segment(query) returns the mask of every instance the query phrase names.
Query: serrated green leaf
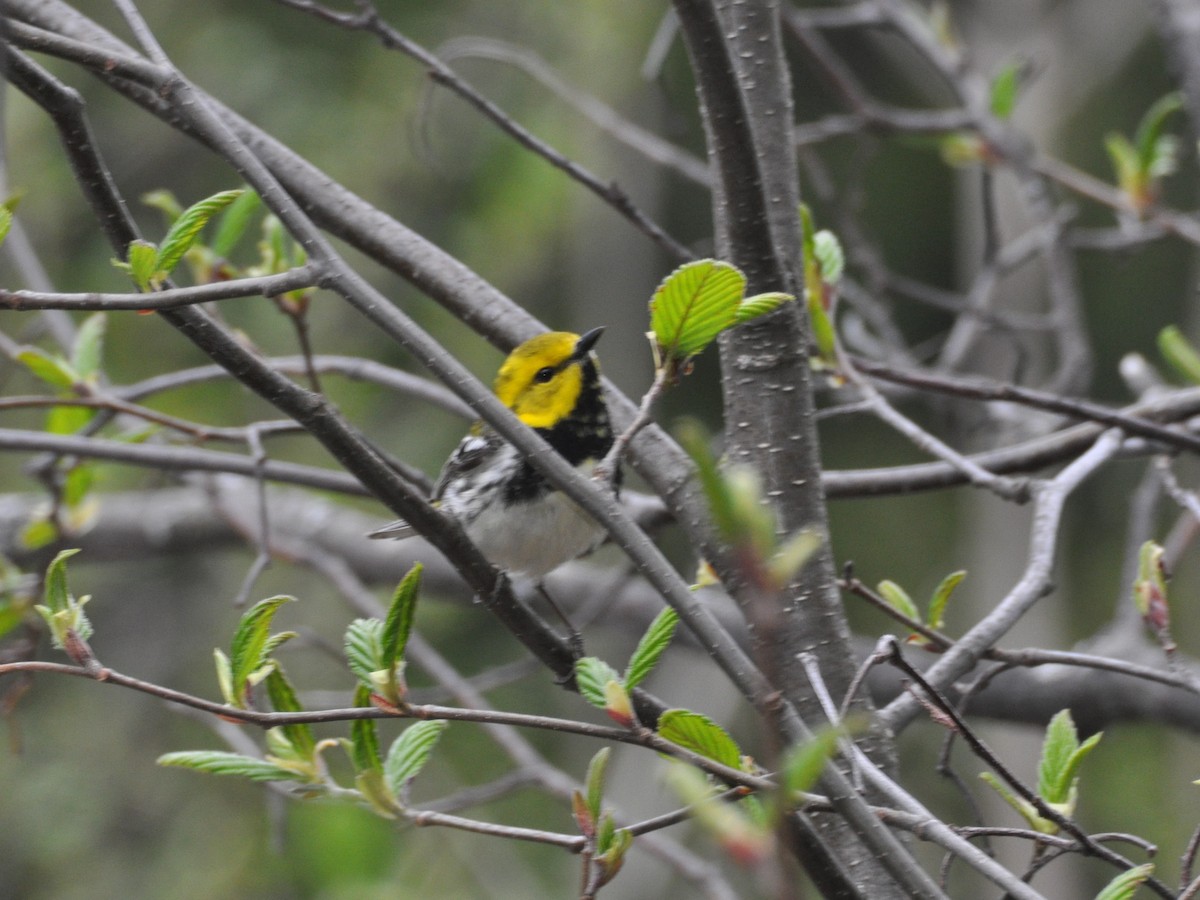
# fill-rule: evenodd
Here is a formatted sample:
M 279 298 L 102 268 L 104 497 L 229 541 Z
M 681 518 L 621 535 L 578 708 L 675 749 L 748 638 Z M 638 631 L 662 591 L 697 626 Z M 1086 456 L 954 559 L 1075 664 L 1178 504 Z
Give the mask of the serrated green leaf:
M 381 637 L 382 663 L 381 668 L 391 669 L 402 658 L 411 630 L 418 598 L 423 568 L 421 564 L 417 562 L 405 576 L 396 589 L 387 616 Z
M 1200 356 L 1183 335 L 1180 329 L 1173 324 L 1160 330 L 1157 340 L 1159 351 L 1164 360 L 1182 377 L 1195 384 L 1200 384 Z
M 344 639 L 344 650 L 349 667 L 362 684 L 369 687 L 373 686 L 372 673 L 385 669 L 383 662 L 382 640 L 383 624 L 379 619 L 360 619 L 355 620 L 348 626 Z
M 1064 779 L 1070 760 L 1079 746 L 1076 729 L 1069 709 L 1064 709 L 1055 715 L 1048 724 L 1044 740 L 1039 764 L 1037 794 L 1049 803 L 1063 803 L 1067 798 L 1067 792 L 1070 782 Z
M 80 379 L 87 379 L 100 371 L 103 355 L 103 345 L 107 321 L 104 312 L 97 312 L 86 318 L 78 329 L 72 350 L 71 364 Z
M 183 212 L 173 224 L 162 242 L 154 263 L 155 272 L 169 274 L 196 240 L 200 232 L 211 218 L 239 197 L 244 192 L 239 189 L 220 192 L 196 203 Z
M 944 613 L 950 596 L 966 576 L 966 570 L 960 570 L 947 575 L 939 584 L 932 595 L 929 605 L 926 625 L 935 630 L 941 630 L 944 623 Z
M 835 286 L 839 284 L 844 273 L 845 261 L 844 251 L 838 238 L 832 231 L 825 229 L 816 232 L 813 238 L 813 253 L 818 265 L 821 280 L 826 284 Z
M 244 777 L 260 782 L 293 781 L 298 779 L 297 773 L 261 759 L 230 752 L 216 751 L 184 751 L 164 754 L 158 758 L 157 763 L 162 766 L 170 766 L 186 768 L 217 775 L 228 775 Z
M 905 590 L 895 582 L 888 580 L 879 582 L 876 589 L 879 594 L 892 607 L 913 620 L 920 621 L 920 615 L 915 604 Z
M 768 292 L 755 295 L 744 300 L 736 308 L 734 319 L 734 324 L 739 325 L 778 309 L 783 303 L 795 300 L 792 295 L 780 292 Z
M 586 701 L 601 709 L 606 709 L 605 685 L 610 681 L 620 681 L 620 676 L 613 668 L 603 661 L 594 657 L 584 657 L 576 660 L 574 670 L 579 693 Z
M 215 234 L 211 243 L 211 249 L 217 256 L 225 258 L 229 257 L 237 243 L 241 240 L 251 220 L 262 204 L 258 193 L 246 188 L 242 194 L 233 201 L 224 211 L 219 218 Z
M 678 621 L 678 615 L 673 609 L 665 608 L 656 616 L 639 642 L 628 664 L 623 681 L 626 690 L 631 690 L 644 679 L 655 666 L 673 637 Z
M 1096 897 L 1096 900 L 1131 900 L 1140 886 L 1152 876 L 1156 865 L 1152 863 L 1145 863 L 1123 871 L 1113 878 Z
M 422 721 L 409 726 L 390 746 L 384 766 L 386 781 L 393 794 L 400 796 L 407 782 L 416 777 L 427 763 L 438 740 L 448 725 L 448 721 Z
M 611 748 L 603 747 L 592 758 L 589 763 L 585 783 L 587 793 L 586 798 L 587 811 L 590 815 L 590 821 L 597 822 L 602 814 L 602 801 L 606 771 L 611 755 Z
M 233 638 L 229 656 L 235 693 L 240 696 L 254 674 L 263 669 L 270 651 L 279 644 L 278 639 L 273 643 L 269 630 L 274 615 L 284 603 L 293 601 L 294 597 L 279 595 L 258 602 L 243 615 Z
M 275 666 L 266 679 L 266 687 L 272 708 L 278 712 L 303 712 L 304 708 L 300 702 L 293 687 L 280 666 Z M 312 727 L 305 723 L 282 725 L 281 730 L 300 757 L 307 760 L 313 759 L 316 751 L 316 741 Z
M 842 733 L 840 729 L 832 728 L 823 728 L 814 735 L 813 739 L 791 748 L 785 756 L 781 768 L 784 776 L 783 783 L 787 792 L 807 792 L 816 784 L 833 752 Z
M 746 280 L 740 271 L 727 263 L 706 259 L 687 263 L 675 270 L 657 288 L 651 301 L 651 329 L 665 357 L 677 360 L 684 360 L 699 353 L 721 332 L 734 323 L 737 310 L 744 296 Z
M 739 747 L 723 728 L 704 715 L 685 709 L 670 709 L 660 716 L 657 729 L 660 736 L 700 755 L 735 769 L 741 769 L 741 753 Z
M 351 737 L 352 759 L 356 769 L 359 773 L 376 770 L 382 772 L 382 766 L 376 724 L 373 718 L 354 719 L 351 725 Z M 371 693 L 369 688 L 361 684 L 356 689 L 354 700 L 354 707 L 371 707 Z
M 70 390 L 81 380 L 75 371 L 66 360 L 33 346 L 21 347 L 15 356 L 16 360 L 22 364 L 36 377 L 45 383 L 61 390 Z

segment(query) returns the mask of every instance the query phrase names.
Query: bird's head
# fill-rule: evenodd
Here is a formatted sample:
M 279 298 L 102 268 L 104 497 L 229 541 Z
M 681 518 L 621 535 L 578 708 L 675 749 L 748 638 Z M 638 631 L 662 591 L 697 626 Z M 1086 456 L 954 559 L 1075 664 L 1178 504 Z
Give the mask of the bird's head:
M 582 390 L 598 389 L 598 383 L 588 384 L 585 380 L 589 363 L 591 367 L 591 378 L 595 379 L 596 363 L 591 351 L 604 329 L 600 326 L 581 335 L 567 332 L 553 332 L 540 335 L 523 343 L 513 350 L 500 368 L 494 387 L 496 396 L 530 427 L 544 429 L 551 428 L 576 409 Z

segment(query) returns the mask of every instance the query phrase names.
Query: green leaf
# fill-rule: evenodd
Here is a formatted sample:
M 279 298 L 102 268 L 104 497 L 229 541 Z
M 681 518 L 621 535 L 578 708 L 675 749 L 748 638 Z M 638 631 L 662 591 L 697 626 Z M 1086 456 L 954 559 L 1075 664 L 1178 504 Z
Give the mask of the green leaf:
M 602 801 L 605 777 L 611 754 L 611 748 L 603 747 L 594 755 L 589 763 L 585 784 L 587 793 L 586 798 L 586 805 L 592 822 L 597 822 L 600 818 L 602 811 Z
M 80 379 L 87 379 L 99 373 L 103 355 L 103 345 L 107 320 L 104 312 L 97 312 L 85 319 L 79 328 L 73 345 L 71 364 Z
M 717 529 L 723 539 L 730 540 L 736 535 L 737 529 L 732 496 L 709 447 L 709 443 L 702 426 L 696 420 L 686 419 L 675 429 L 676 439 L 688 454 L 696 466 L 698 479 L 709 505 Z
M 783 783 L 787 792 L 807 792 L 817 783 L 843 732 L 839 728 L 826 727 L 816 733 L 813 739 L 797 745 L 790 749 L 785 756 L 781 768 L 784 776 Z
M 780 307 L 783 303 L 792 301 L 796 298 L 789 294 L 778 292 L 768 292 L 755 295 L 746 299 L 739 304 L 735 311 L 734 324 L 739 325 L 771 312 Z
M 127 261 L 115 259 L 111 261 L 115 267 L 129 274 L 140 291 L 149 291 L 155 286 L 156 278 L 156 262 L 158 254 L 158 247 L 153 243 L 138 238 L 130 243 L 127 249 Z
M 774 584 L 780 589 L 784 588 L 800 570 L 803 566 L 822 547 L 823 539 L 819 532 L 805 529 L 791 535 L 782 543 L 768 562 L 768 569 Z
M 1141 885 L 1150 878 L 1156 866 L 1152 863 L 1145 863 L 1126 870 L 1113 878 L 1096 897 L 1096 900 L 1131 900 Z
M 355 620 L 348 626 L 344 639 L 344 651 L 350 668 L 363 685 L 374 688 L 373 673 L 384 669 L 382 643 L 383 623 L 377 619 L 360 619 Z
M 992 114 L 1000 119 L 1008 119 L 1013 111 L 1020 84 L 1021 75 L 1025 68 L 1025 61 L 1021 59 L 1016 59 L 1006 65 L 992 81 L 990 92 L 990 106 Z
M 242 701 L 238 698 L 234 689 L 232 669 L 228 656 L 218 648 L 214 648 L 214 662 L 217 679 L 222 696 L 228 705 L 238 707 L 242 706 Z
M 709 259 L 688 262 L 675 270 L 657 288 L 651 301 L 651 329 L 665 357 L 681 361 L 698 354 L 721 332 L 733 324 L 744 295 L 746 280 L 740 271 L 727 263 Z
M 1135 134 L 1134 141 L 1141 171 L 1151 175 L 1162 151 L 1163 130 L 1167 120 L 1173 113 L 1181 109 L 1183 105 L 1183 95 L 1179 92 L 1172 92 L 1165 95 L 1155 102 L 1143 117 Z
M 46 421 L 46 432 L 53 434 L 74 434 L 87 425 L 95 414 L 95 410 L 82 406 L 55 406 L 49 410 Z
M 356 769 L 359 773 L 370 770 L 382 770 L 382 765 L 375 719 L 363 718 L 353 720 L 351 724 L 351 737 L 352 759 Z M 360 684 L 356 689 L 354 700 L 354 707 L 371 707 L 370 690 L 367 686 Z
M 417 562 L 401 581 L 394 594 L 381 637 L 382 663 L 381 668 L 392 668 L 402 657 L 412 628 L 423 568 L 421 564 Z
M 272 708 L 279 712 L 303 712 L 304 708 L 300 702 L 293 687 L 281 667 L 276 665 L 268 675 L 265 682 Z M 299 756 L 305 759 L 313 759 L 316 751 L 316 741 L 312 727 L 304 722 L 279 726 Z
M 735 769 L 741 768 L 741 753 L 738 746 L 723 728 L 704 715 L 685 709 L 670 709 L 659 717 L 658 732 L 662 737 L 705 757 Z
M 234 248 L 243 236 L 252 218 L 261 206 L 261 200 L 257 193 L 249 189 L 244 189 L 241 195 L 228 206 L 219 218 L 214 236 L 211 243 L 211 249 L 219 257 L 228 258 Z
M 263 669 L 270 652 L 280 641 L 273 642 L 269 631 L 273 617 L 283 603 L 294 601 L 294 597 L 279 595 L 258 602 L 243 615 L 233 638 L 229 655 L 235 696 L 241 698 L 252 678 Z M 264 671 L 260 677 L 266 677 Z
M 38 347 L 27 346 L 20 349 L 16 355 L 16 360 L 21 363 L 36 377 L 52 387 L 64 390 L 71 390 L 81 379 L 68 362 L 60 357 L 50 354 Z
M 1040 797 L 1049 803 L 1062 803 L 1066 800 L 1070 782 L 1065 776 L 1069 762 L 1079 746 L 1076 729 L 1069 709 L 1064 709 L 1055 715 L 1048 725 L 1044 739 L 1039 767 L 1037 792 Z
M 825 284 L 837 286 L 841 280 L 844 273 L 845 261 L 844 252 L 838 238 L 833 232 L 825 229 L 816 232 L 813 238 L 813 253 L 818 265 L 821 279 Z
M 966 571 L 960 570 L 948 575 L 943 579 L 933 593 L 929 604 L 926 625 L 935 630 L 942 630 L 944 622 L 944 612 L 949 599 L 953 592 L 966 576 Z
M 622 867 L 626 853 L 633 843 L 633 834 L 627 829 L 619 829 L 612 832 L 605 848 L 595 858 L 597 863 L 601 868 L 602 873 L 596 887 L 602 887 L 612 880 Z
M 666 608 L 657 615 L 639 642 L 628 664 L 623 681 L 626 690 L 631 690 L 645 678 L 655 666 L 673 637 L 678 621 L 678 614 L 672 609 Z
M 62 498 L 69 508 L 74 508 L 79 506 L 85 501 L 95 482 L 97 468 L 95 464 L 89 462 L 74 465 L 66 475 L 63 483 Z
M 586 701 L 601 709 L 606 709 L 605 685 L 611 681 L 620 681 L 620 676 L 613 668 L 603 661 L 594 657 L 583 657 L 575 661 L 575 675 L 580 694 Z
M 23 549 L 30 550 L 40 549 L 56 541 L 60 535 L 55 523 L 47 515 L 43 514 L 38 518 L 34 519 L 27 523 L 21 531 L 19 538 L 19 544 Z
M 389 749 L 384 766 L 386 781 L 393 794 L 400 796 L 408 781 L 416 777 L 427 763 L 438 740 L 448 725 L 448 721 L 419 721 L 409 727 L 394 741 Z
M 1200 356 L 1175 325 L 1170 325 L 1160 331 L 1157 339 L 1159 351 L 1166 362 L 1182 377 L 1195 384 L 1200 384 Z
M 220 192 L 196 203 L 183 212 L 173 224 L 161 244 L 154 263 L 155 272 L 169 275 L 198 237 L 200 232 L 211 218 L 239 197 L 244 191 L 239 189 Z
M 217 775 L 229 775 L 245 777 L 255 781 L 265 782 L 280 781 L 294 781 L 298 779 L 297 773 L 258 758 L 230 752 L 214 751 L 184 751 L 164 754 L 158 758 L 157 763 L 162 766 L 182 767 Z
M 635 724 L 636 718 L 630 696 L 619 680 L 611 679 L 604 684 L 604 711 L 614 721 L 623 727 L 630 728 Z
M 69 609 L 72 599 L 68 589 L 66 566 L 66 561 L 81 551 L 77 548 L 61 550 L 54 558 L 48 567 L 45 580 L 44 595 L 44 604 L 53 612 L 61 612 Z
M 4 241 L 10 232 L 14 219 L 12 211 L 5 206 L 0 206 L 0 244 Z
M 920 621 L 920 614 L 915 604 L 905 590 L 895 582 L 888 580 L 883 580 L 877 586 L 877 591 L 889 605 L 907 617 L 916 621 Z

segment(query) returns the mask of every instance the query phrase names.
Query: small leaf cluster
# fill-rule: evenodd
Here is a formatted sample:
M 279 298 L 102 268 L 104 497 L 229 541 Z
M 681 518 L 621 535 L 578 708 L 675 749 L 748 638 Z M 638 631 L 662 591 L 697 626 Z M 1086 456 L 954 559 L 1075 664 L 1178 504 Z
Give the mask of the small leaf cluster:
M 67 580 L 66 561 L 80 551 L 77 549 L 68 549 L 59 552 L 49 565 L 45 578 L 43 603 L 36 605 L 35 609 L 48 626 L 54 648 L 66 651 L 76 662 L 82 663 L 91 654 L 86 649 L 86 641 L 93 635 L 93 628 L 84 611 L 84 607 L 91 599 L 89 594 L 78 598 L 70 593 Z
M 651 326 L 650 336 L 658 369 L 666 369 L 673 376 L 686 369 L 688 361 L 699 354 L 723 331 L 772 311 L 793 298 L 787 294 L 771 292 L 745 298 L 746 276 L 732 264 L 710 259 L 701 259 L 684 264 L 669 274 L 656 289 L 650 302 Z
M 278 665 L 272 654 L 285 642 L 297 635 L 291 631 L 271 634 L 270 629 L 275 614 L 282 605 L 295 599 L 284 594 L 258 601 L 243 615 L 235 632 L 228 654 L 219 649 L 213 650 L 218 681 L 222 695 L 226 703 L 237 709 L 250 709 L 253 689 L 275 671 Z
M 640 640 L 631 657 L 623 675 L 619 674 L 607 663 L 595 657 L 583 657 L 575 662 L 575 677 L 581 696 L 591 704 L 605 711 L 608 716 L 624 727 L 633 727 L 637 722 L 629 693 L 654 669 L 673 636 L 679 619 L 676 612 L 668 608 L 658 614 Z
M 1067 818 L 1073 816 L 1078 800 L 1078 770 L 1083 760 L 1099 744 L 1102 734 L 1097 732 L 1081 744 L 1069 709 L 1064 709 L 1054 716 L 1048 726 L 1044 740 L 1038 772 L 1037 796 L 1049 807 Z M 991 773 L 981 773 L 980 778 L 990 785 L 1039 833 L 1054 835 L 1060 830 L 1058 824 L 1041 816 L 1035 806 L 1023 798 L 1017 796 Z
M 168 232 L 160 244 L 140 239 L 132 241 L 126 250 L 126 260 L 113 260 L 113 265 L 130 276 L 140 291 L 147 292 L 159 289 L 198 240 L 200 233 L 212 218 L 247 193 L 243 188 L 219 192 L 196 203 L 185 210 L 180 210 L 172 197 L 164 192 L 154 192 L 143 200 L 163 210 L 171 220 Z M 235 242 L 240 233 L 233 238 Z
M 310 725 L 299 721 L 268 729 L 265 758 L 218 751 L 190 751 L 162 755 L 158 763 L 222 775 L 237 775 L 258 781 L 298 783 L 310 794 L 347 794 L 331 777 L 321 755 L 331 747 L 343 747 L 355 771 L 355 790 L 350 793 L 380 815 L 393 819 L 404 807 L 403 797 L 412 779 L 423 769 L 448 722 L 418 721 L 403 731 L 383 755 L 374 718 L 354 718 L 348 739 L 318 741 Z M 419 564 L 408 573 L 396 590 L 386 620 L 358 619 L 348 628 L 346 636 L 347 660 L 359 680 L 353 701 L 356 708 L 396 708 L 403 704 L 403 654 L 412 626 L 421 573 Z M 256 604 L 242 616 L 228 655 L 216 650 L 218 678 L 225 701 L 233 708 L 248 709 L 255 686 L 263 684 L 273 709 L 281 714 L 305 712 L 279 661 L 271 654 L 294 633 L 270 633 L 271 620 L 278 609 L 292 597 L 274 597 Z
M 707 500 L 719 535 L 732 549 L 738 567 L 746 581 L 764 591 L 772 593 L 782 590 L 820 547 L 823 540 L 817 532 L 802 530 L 781 540 L 778 535 L 775 516 L 764 500 L 760 476 L 750 467 L 734 466 L 723 472 L 710 451 L 702 429 L 696 423 L 686 422 L 676 430 L 676 437 L 695 463 L 699 480 Z
M 404 651 L 410 635 L 418 597 L 423 567 L 418 562 L 405 576 L 396 589 L 385 622 L 375 618 L 356 619 L 347 629 L 344 641 L 345 654 L 351 670 L 358 677 L 360 685 L 385 705 L 392 708 L 400 708 L 407 690 L 404 680 Z
M 608 883 L 621 869 L 626 854 L 633 842 L 633 834 L 626 829 L 616 829 L 611 809 L 603 806 L 604 781 L 612 749 L 605 747 L 596 753 L 589 763 L 585 785 L 585 792 L 574 790 L 572 796 L 572 814 L 581 832 L 588 842 L 592 865 L 599 867 L 592 888 L 597 889 Z
M 951 573 L 943 578 L 932 594 L 927 605 L 927 613 L 923 618 L 914 602 L 906 591 L 898 584 L 890 580 L 881 581 L 877 586 L 877 592 L 889 605 L 908 618 L 921 623 L 933 631 L 941 631 L 944 626 L 944 614 L 951 595 L 967 575 L 966 570 L 959 570 Z M 941 649 L 922 635 L 913 632 L 905 640 L 931 650 Z
M 19 348 L 15 357 L 29 372 L 63 398 L 91 396 L 98 386 L 103 369 L 104 344 L 107 322 L 105 314 L 98 312 L 85 318 L 78 328 L 69 355 L 64 355 L 30 345 Z M 72 534 L 84 529 L 95 517 L 98 507 L 91 497 L 97 470 L 95 462 L 63 459 L 58 462 L 57 504 L 39 510 L 22 531 L 21 544 L 28 549 L 37 549 L 60 538 L 60 525 Z M 50 407 L 44 429 L 51 434 L 74 434 L 88 425 L 96 414 L 96 410 L 83 406 L 66 405 Z
M 722 787 L 694 767 L 681 762 L 673 762 L 667 779 L 700 822 L 735 862 L 747 866 L 758 864 L 770 856 L 775 846 L 775 827 L 780 816 L 803 801 L 803 794 L 815 785 L 845 730 L 828 727 L 817 733 L 813 740 L 795 746 L 785 755 L 780 768 L 780 791 L 772 797 L 744 796 L 735 803 L 722 802 L 717 796 Z M 724 729 L 703 715 L 687 710 L 668 710 L 660 719 L 658 734 L 683 748 L 739 771 L 756 774 L 759 770 L 750 757 L 743 755 L 739 747 Z
M 1181 94 L 1172 92 L 1157 100 L 1142 118 L 1132 140 L 1116 131 L 1106 136 L 1105 143 L 1119 185 L 1135 215 L 1142 216 L 1158 201 L 1163 179 L 1174 172 L 1177 166 L 1179 146 L 1177 138 L 1163 133 L 1168 118 L 1182 107 L 1183 99 Z
M 805 282 L 805 296 L 815 353 L 812 358 L 813 368 L 827 373 L 834 385 L 840 385 L 845 379 L 839 374 L 838 347 L 833 320 L 835 302 L 845 267 L 844 252 L 835 234 L 827 230 L 816 230 L 811 212 L 807 206 L 802 204 L 800 214 L 802 233 Z

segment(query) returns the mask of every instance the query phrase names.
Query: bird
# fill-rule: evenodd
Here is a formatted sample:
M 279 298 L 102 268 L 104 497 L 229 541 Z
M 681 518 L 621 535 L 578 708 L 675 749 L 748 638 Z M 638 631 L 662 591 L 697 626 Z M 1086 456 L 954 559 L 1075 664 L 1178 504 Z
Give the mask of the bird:
M 605 530 L 573 501 L 551 484 L 518 450 L 484 422 L 476 421 L 443 465 L 430 499 L 441 511 L 455 519 L 488 560 L 507 574 L 532 578 L 542 589 L 542 579 L 557 567 L 594 550 L 604 540 Z M 613 445 L 614 437 L 600 381 L 598 360 L 592 350 L 605 328 L 597 327 L 581 335 L 569 332 L 548 332 L 532 338 L 517 346 L 502 363 L 493 387 L 497 398 L 575 468 L 589 475 Z M 404 539 L 416 533 L 410 524 L 401 519 L 368 534 L 372 539 Z M 613 473 L 612 489 L 619 492 L 620 468 Z

